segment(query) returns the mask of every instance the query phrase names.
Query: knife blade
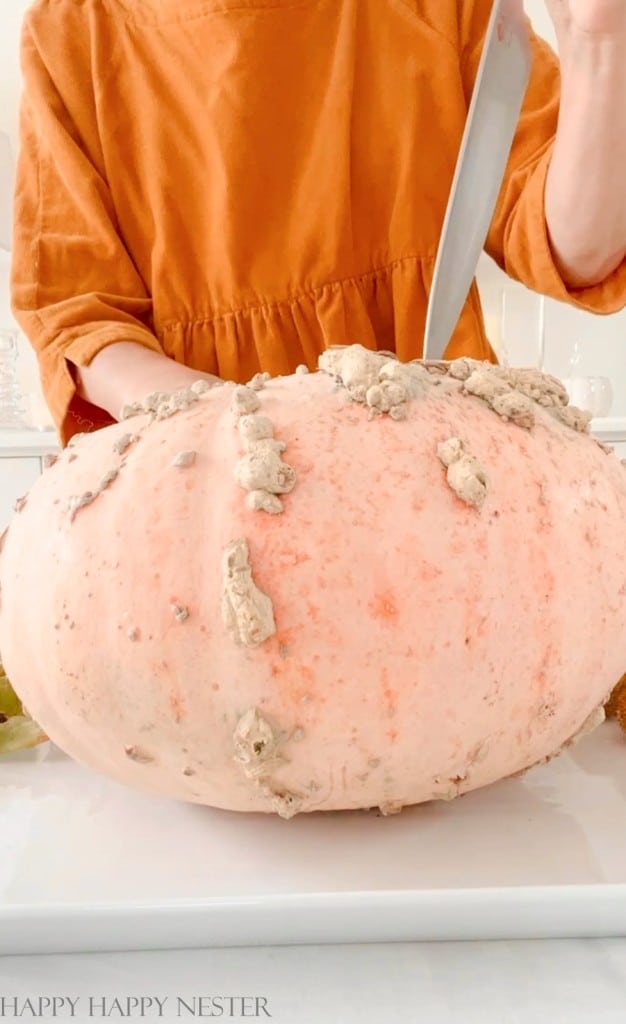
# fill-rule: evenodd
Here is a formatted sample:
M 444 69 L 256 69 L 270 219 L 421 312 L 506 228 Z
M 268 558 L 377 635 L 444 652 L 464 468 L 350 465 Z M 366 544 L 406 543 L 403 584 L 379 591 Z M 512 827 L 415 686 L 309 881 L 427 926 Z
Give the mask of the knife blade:
M 530 74 L 532 59 L 529 35 L 521 0 L 494 0 L 443 224 L 428 304 L 423 351 L 423 359 L 441 360 L 456 327 L 474 277 L 480 255 L 486 240 L 511 150 Z

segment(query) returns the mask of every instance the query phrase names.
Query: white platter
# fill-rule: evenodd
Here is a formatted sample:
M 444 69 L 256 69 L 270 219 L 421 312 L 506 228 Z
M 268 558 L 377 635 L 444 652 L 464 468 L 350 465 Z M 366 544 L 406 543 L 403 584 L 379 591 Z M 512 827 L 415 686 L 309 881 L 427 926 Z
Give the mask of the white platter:
M 552 938 L 626 935 L 626 737 L 611 722 L 558 759 L 521 779 L 506 781 L 453 802 L 424 805 L 385 819 L 372 812 L 304 816 L 287 821 L 261 815 L 245 816 L 140 796 L 76 765 L 50 745 L 0 762 L 0 954 L 290 944 L 472 939 Z

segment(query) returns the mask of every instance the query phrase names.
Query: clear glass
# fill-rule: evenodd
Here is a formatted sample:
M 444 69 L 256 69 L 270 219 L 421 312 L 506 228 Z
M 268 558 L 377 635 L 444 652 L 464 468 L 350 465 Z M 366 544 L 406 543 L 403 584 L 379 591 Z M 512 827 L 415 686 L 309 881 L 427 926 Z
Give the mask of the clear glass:
M 594 418 L 600 418 L 607 417 L 611 411 L 613 402 L 613 391 L 610 377 L 591 374 L 587 371 L 592 368 L 586 351 L 590 346 L 584 346 L 576 339 L 568 362 L 567 373 L 563 380 L 570 397 L 571 404 L 591 412 Z
M 517 367 L 530 367 L 543 370 L 545 358 L 545 317 L 546 309 L 544 296 L 532 292 L 517 283 L 510 283 L 501 290 L 501 308 L 500 329 L 496 353 L 502 364 Z
M 610 378 L 606 377 L 599 377 L 584 376 L 580 377 L 571 377 L 562 379 L 567 391 L 572 405 L 590 412 L 594 419 L 608 417 L 612 409 L 613 401 L 613 390 Z
M 0 329 L 0 430 L 19 430 L 28 429 L 25 397 L 20 388 L 17 375 L 18 331 L 10 329 Z

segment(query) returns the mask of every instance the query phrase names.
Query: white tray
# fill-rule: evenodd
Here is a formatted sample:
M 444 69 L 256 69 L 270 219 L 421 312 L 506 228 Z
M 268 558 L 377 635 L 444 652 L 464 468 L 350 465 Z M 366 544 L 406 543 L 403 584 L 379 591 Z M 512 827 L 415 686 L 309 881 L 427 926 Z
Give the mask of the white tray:
M 452 802 L 423 805 L 386 819 L 371 812 L 304 816 L 290 820 L 223 812 L 138 795 L 82 769 L 51 746 L 0 761 L 0 954 L 306 943 L 606 936 L 626 936 L 626 736 L 609 723 L 561 758 L 521 779 L 507 781 Z

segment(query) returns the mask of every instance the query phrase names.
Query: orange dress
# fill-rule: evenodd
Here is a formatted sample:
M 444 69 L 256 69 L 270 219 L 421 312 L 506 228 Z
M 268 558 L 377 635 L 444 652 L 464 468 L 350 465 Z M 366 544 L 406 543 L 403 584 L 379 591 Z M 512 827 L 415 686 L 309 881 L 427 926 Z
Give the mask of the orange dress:
M 16 196 L 12 292 L 15 315 L 38 354 L 45 394 L 62 437 L 109 422 L 108 417 L 76 396 L 68 362 L 84 366 L 106 345 L 125 339 L 147 346 L 196 368 L 241 382 L 262 369 L 281 375 L 303 362 L 313 366 L 327 344 L 359 343 L 396 351 L 401 359 L 419 358 L 437 244 L 492 0 L 37 0 L 25 18 L 22 43 L 24 87 Z M 536 290 L 602 313 L 620 309 L 626 300 L 626 268 L 621 268 L 599 287 L 568 293 L 552 261 L 543 211 L 543 190 L 558 113 L 558 66 L 548 46 L 534 38 L 534 72 L 486 249 L 508 273 Z M 474 286 L 446 355 L 492 358 Z

